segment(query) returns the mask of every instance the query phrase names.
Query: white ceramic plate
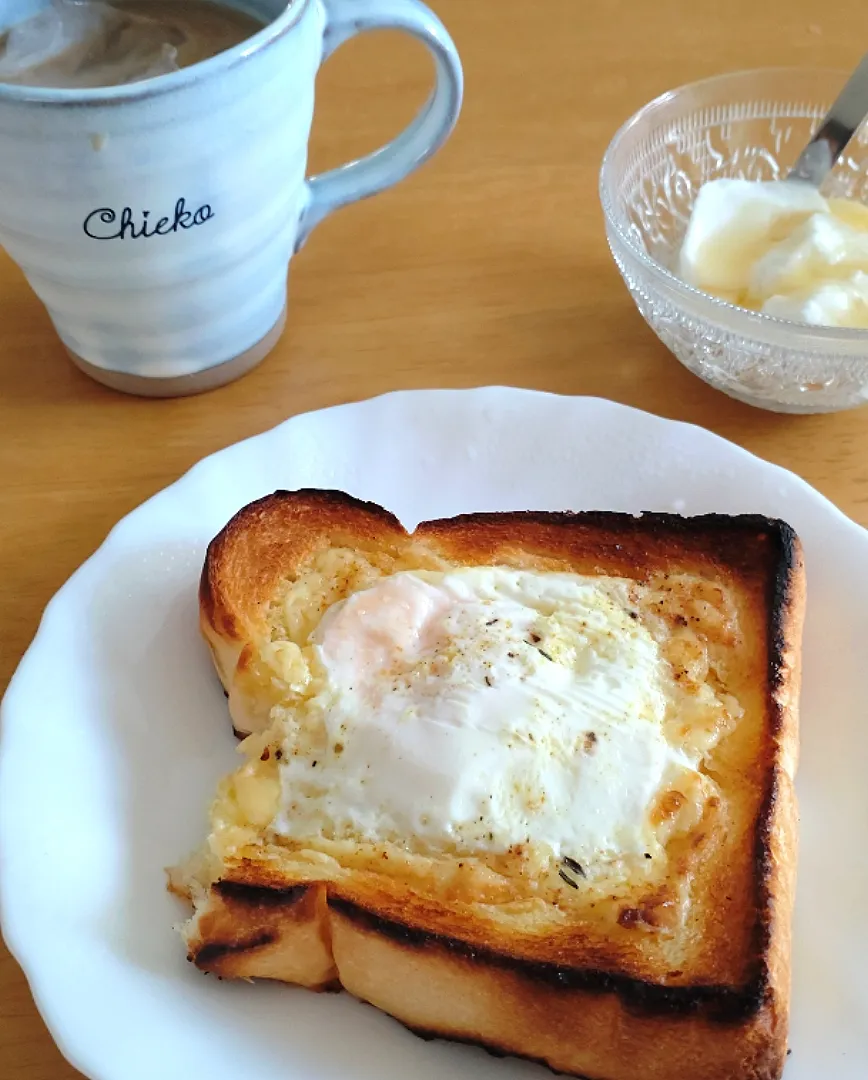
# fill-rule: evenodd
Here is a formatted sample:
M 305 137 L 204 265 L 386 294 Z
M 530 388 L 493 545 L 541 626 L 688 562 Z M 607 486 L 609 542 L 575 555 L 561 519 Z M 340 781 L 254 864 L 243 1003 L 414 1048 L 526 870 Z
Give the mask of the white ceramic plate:
M 172 926 L 183 913 L 164 889 L 163 869 L 201 842 L 214 781 L 235 762 L 225 703 L 197 634 L 196 585 L 206 543 L 241 505 L 278 487 L 333 486 L 389 507 L 411 526 L 421 519 L 477 510 L 582 509 L 756 512 L 787 518 L 804 538 L 809 580 L 803 699 L 801 861 L 796 921 L 791 1046 L 785 1080 L 863 1080 L 868 1059 L 868 778 L 868 535 L 801 481 L 706 432 L 598 400 L 563 398 L 508 389 L 403 393 L 300 417 L 213 456 L 123 520 L 48 606 L 41 627 L 4 699 L 0 784 L 3 925 L 7 942 L 27 973 L 40 1009 L 65 1055 L 94 1080 L 406 1080 L 439 1080 L 458 1075 L 484 1080 L 550 1076 L 536 1065 L 491 1058 L 477 1049 L 419 1041 L 387 1017 L 348 998 L 271 985 L 236 985 L 205 978 L 188 965 Z

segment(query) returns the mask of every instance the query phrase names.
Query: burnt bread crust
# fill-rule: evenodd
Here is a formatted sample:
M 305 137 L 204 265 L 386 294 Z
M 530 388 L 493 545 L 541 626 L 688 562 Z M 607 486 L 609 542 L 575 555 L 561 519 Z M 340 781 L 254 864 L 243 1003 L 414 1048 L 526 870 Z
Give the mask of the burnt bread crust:
M 278 492 L 240 511 L 209 547 L 200 590 L 202 625 L 229 694 L 245 649 L 255 649 L 257 622 L 277 583 L 319 547 L 336 544 L 396 552 L 416 541 L 451 565 L 509 564 L 528 555 L 537 567 L 637 578 L 651 570 L 677 572 L 687 567 L 733 583 L 756 609 L 766 639 L 758 672 L 764 704 L 762 743 L 753 781 L 762 786 L 751 831 L 750 883 L 743 899 L 722 910 L 721 921 L 738 911 L 745 927 L 744 963 L 710 964 L 710 978 L 624 965 L 614 953 L 611 963 L 552 949 L 533 955 L 487 936 L 478 925 L 408 902 L 408 892 L 385 880 L 375 889 L 339 880 L 303 881 L 291 870 L 248 859 L 226 863 L 203 901 L 188 939 L 190 957 L 200 968 L 225 977 L 271 977 L 324 990 L 341 985 L 427 1035 L 479 1043 L 493 1051 L 541 1059 L 556 1069 L 601 1080 L 778 1080 L 785 1059 L 789 985 L 790 927 L 795 865 L 795 806 L 793 780 L 797 756 L 797 703 L 805 580 L 799 543 L 788 524 L 760 516 L 582 513 L 475 514 L 421 524 L 411 536 L 382 508 L 334 492 Z M 470 1021 L 456 1004 L 471 998 L 487 1003 Z M 728 948 L 721 930 L 716 947 Z
M 516 972 L 528 979 L 559 989 L 618 994 L 628 1009 L 651 1016 L 701 1014 L 721 1023 L 738 1022 L 757 1013 L 763 1005 L 765 989 L 758 979 L 743 988 L 721 985 L 687 986 L 668 986 L 599 969 L 528 960 L 387 918 L 353 901 L 329 895 L 327 890 L 326 902 L 329 909 L 361 927 L 410 949 L 439 951 L 493 967 Z M 233 907 L 246 909 L 245 921 L 252 921 L 249 913 L 288 915 L 321 885 L 259 886 L 223 879 L 213 884 L 214 891 Z M 203 970 L 217 972 L 226 957 L 247 951 L 253 953 L 277 942 L 279 933 L 265 926 L 240 940 L 210 941 L 189 956 Z
M 464 957 L 473 962 L 516 972 L 529 980 L 539 982 L 556 989 L 617 994 L 628 1010 L 649 1016 L 700 1014 L 719 1022 L 740 1021 L 757 1013 L 762 1006 L 765 990 L 760 976 L 744 987 L 717 985 L 689 986 L 668 986 L 599 969 L 538 961 L 531 961 L 382 917 L 353 902 L 334 897 L 328 900 L 329 908 L 358 925 L 409 948 L 421 950 L 433 949 Z
M 336 967 L 307 966 L 304 977 L 289 978 L 282 954 L 305 951 L 297 935 L 298 915 L 323 904 L 328 886 L 317 884 L 300 891 L 296 888 L 267 888 L 224 882 L 214 887 L 213 899 L 231 897 L 233 926 L 246 928 L 244 939 L 192 948 L 189 957 L 200 968 L 224 978 L 276 977 L 318 990 L 347 989 L 357 997 L 387 1011 L 411 1031 L 427 1039 L 440 1038 L 474 1044 L 499 1056 L 519 1055 L 549 1066 L 556 1072 L 602 1080 L 672 1080 L 673 1076 L 702 1080 L 775 1080 L 781 1075 L 787 1051 L 773 992 L 755 987 L 666 987 L 572 967 L 535 964 L 386 920 L 336 895 L 328 900 L 327 928 L 320 937 Z M 481 1003 L 470 1026 L 464 1017 L 466 1001 Z M 249 930 L 264 917 L 272 919 L 272 930 Z M 420 1009 L 407 1011 L 407 1004 L 421 999 Z M 437 1007 L 432 1010 L 432 985 Z

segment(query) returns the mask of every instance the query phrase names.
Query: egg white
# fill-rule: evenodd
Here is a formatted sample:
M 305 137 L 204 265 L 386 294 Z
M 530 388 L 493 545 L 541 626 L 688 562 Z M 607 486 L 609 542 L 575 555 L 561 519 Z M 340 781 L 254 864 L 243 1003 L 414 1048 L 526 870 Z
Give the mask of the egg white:
M 280 769 L 280 807 L 270 826 L 274 835 L 298 842 L 317 837 L 375 843 L 413 843 L 444 852 L 507 852 L 519 845 L 541 846 L 590 868 L 617 859 L 657 854 L 662 838 L 653 811 L 661 793 L 676 786 L 685 791 L 702 789 L 698 758 L 668 740 L 665 720 L 674 700 L 671 673 L 658 644 L 636 610 L 631 581 L 490 567 L 471 567 L 442 572 L 410 571 L 386 576 L 329 608 L 311 636 L 310 659 L 316 692 L 289 715 Z

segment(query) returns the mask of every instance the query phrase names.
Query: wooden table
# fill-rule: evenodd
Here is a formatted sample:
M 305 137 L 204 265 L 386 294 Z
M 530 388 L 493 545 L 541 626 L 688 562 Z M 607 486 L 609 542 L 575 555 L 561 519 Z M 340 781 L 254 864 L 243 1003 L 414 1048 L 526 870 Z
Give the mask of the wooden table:
M 775 64 L 854 66 L 865 44 L 852 29 L 863 24 L 863 4 L 845 0 L 826 8 L 804 0 L 768 5 L 738 0 L 722 5 L 685 5 L 677 0 L 439 0 L 437 8 L 455 37 L 466 68 L 466 105 L 457 133 L 433 163 L 391 193 L 343 211 L 322 225 L 293 267 L 289 328 L 272 357 L 244 380 L 206 396 L 163 402 L 127 398 L 96 385 L 68 364 L 45 314 L 14 266 L 0 253 L 0 685 L 4 689 L 49 599 L 119 518 L 210 452 L 272 426 L 292 414 L 400 388 L 513 384 L 563 393 L 601 395 L 664 415 L 698 423 L 805 477 L 855 519 L 868 526 L 868 410 L 819 417 L 781 417 L 743 406 L 713 391 L 682 368 L 648 330 L 634 308 L 607 251 L 597 196 L 597 170 L 614 129 L 643 103 L 671 86 L 730 69 Z M 430 73 L 420 48 L 390 33 L 349 44 L 328 64 L 321 79 L 312 153 L 315 171 L 357 155 L 397 131 L 423 97 Z M 24 978 L 4 950 L 0 954 L 0 1079 L 68 1080 L 79 1075 L 61 1059 L 34 1008 Z

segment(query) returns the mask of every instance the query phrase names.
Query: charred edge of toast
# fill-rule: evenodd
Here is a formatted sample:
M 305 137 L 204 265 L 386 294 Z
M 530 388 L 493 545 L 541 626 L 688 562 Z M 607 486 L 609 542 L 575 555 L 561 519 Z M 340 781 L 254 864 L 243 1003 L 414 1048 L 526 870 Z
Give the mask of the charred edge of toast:
M 559 1076 L 572 1075 L 578 1080 L 592 1080 L 583 1074 L 567 1074 L 553 1067 L 542 1058 L 523 1055 L 518 1055 L 514 1050 L 500 1045 L 469 1037 L 451 1034 L 447 1032 L 440 1032 L 435 1029 L 423 1028 L 411 1025 L 399 1020 L 402 1026 L 412 1034 L 425 1041 L 445 1040 L 450 1042 L 478 1048 L 496 1058 L 514 1057 L 540 1065 L 554 1075 Z
M 211 887 L 226 900 L 239 902 L 247 907 L 274 909 L 292 906 L 305 896 L 308 885 L 294 885 L 281 888 L 249 885 L 221 879 Z M 278 935 L 269 930 L 262 930 L 246 940 L 216 941 L 209 942 L 188 954 L 188 959 L 202 969 L 208 969 L 229 954 L 253 951 L 263 946 L 273 944 Z
M 700 1015 L 719 1023 L 739 1023 L 756 1015 L 767 1001 L 766 973 L 764 965 L 758 975 L 741 986 L 715 985 L 687 986 L 665 986 L 630 976 L 593 968 L 573 967 L 517 957 L 442 934 L 397 922 L 341 897 L 329 895 L 327 886 L 327 907 L 363 928 L 390 939 L 406 948 L 436 950 L 508 971 L 559 990 L 617 994 L 627 1009 L 642 1015 Z M 301 900 L 309 888 L 321 886 L 323 882 L 285 886 L 252 885 L 237 881 L 220 880 L 212 887 L 224 897 L 246 905 L 271 908 L 293 905 Z M 208 943 L 192 957 L 200 967 L 227 953 L 253 949 L 268 942 L 253 941 L 246 943 Z
M 217 942 L 206 944 L 194 954 L 188 955 L 188 960 L 195 962 L 198 967 L 206 969 L 214 965 L 214 963 L 229 954 L 250 951 L 272 944 L 276 939 L 276 934 L 269 931 L 262 931 L 253 937 L 242 942 Z
M 772 553 L 775 561 L 769 599 L 771 617 L 769 632 L 769 684 L 772 694 L 779 689 L 786 674 L 784 655 L 788 645 L 788 630 L 794 604 L 797 599 L 794 593 L 794 575 L 801 566 L 801 548 L 794 530 L 784 521 L 769 522 L 769 531 L 777 546 L 777 551 Z M 776 715 L 777 733 L 781 728 L 780 709 Z
M 574 526 L 579 523 L 595 528 L 604 527 L 611 531 L 647 532 L 650 525 L 652 533 L 695 536 L 698 530 L 724 538 L 726 534 L 769 532 L 775 534 L 788 534 L 790 546 L 795 542 L 795 535 L 790 526 L 781 520 L 758 514 L 727 514 L 713 513 L 690 515 L 648 510 L 634 514 L 618 511 L 593 510 L 477 512 L 420 522 L 417 532 L 431 528 L 440 531 L 452 528 L 462 530 L 469 525 L 493 525 L 524 521 L 546 525 Z M 401 532 L 407 532 L 398 519 L 378 504 L 362 500 L 336 489 L 303 488 L 294 490 L 280 489 L 249 504 L 239 510 L 209 545 L 209 551 L 225 536 L 280 503 L 299 503 L 307 507 L 335 510 L 346 509 L 361 513 Z
M 769 619 L 768 635 L 767 698 L 770 703 L 769 734 L 772 740 L 777 740 L 782 733 L 784 724 L 784 709 L 777 697 L 790 673 L 785 654 L 791 644 L 789 633 L 795 607 L 800 601 L 797 591 L 797 575 L 802 566 L 801 546 L 795 531 L 787 524 L 777 520 L 768 531 L 773 544 L 769 550 L 769 558 L 773 560 L 767 596 Z M 776 763 L 768 776 L 757 820 L 755 834 L 754 876 L 756 884 L 755 905 L 758 914 L 753 933 L 753 954 L 761 958 L 763 976 L 767 987 L 769 978 L 768 957 L 774 935 L 774 898 L 772 888 L 775 872 L 772 844 L 773 825 L 777 806 L 780 780 L 779 767 Z
M 321 508 L 325 510 L 349 510 L 375 520 L 393 530 L 405 533 L 404 528 L 395 516 L 376 503 L 363 501 L 338 490 L 330 489 L 302 488 L 292 491 L 280 489 L 246 505 L 233 516 L 208 545 L 199 583 L 199 601 L 201 610 L 210 623 L 214 623 L 218 604 L 217 585 L 213 571 L 214 566 L 223 548 L 235 535 L 247 529 L 272 508 L 286 502 L 299 504 L 310 509 Z M 230 613 L 223 612 L 221 631 L 229 637 L 237 637 L 237 631 Z
M 590 510 L 566 511 L 521 511 L 472 513 L 422 522 L 417 526 L 416 533 L 464 531 L 471 526 L 498 526 L 527 523 L 551 527 L 574 528 L 578 525 L 610 534 L 603 545 L 616 553 L 623 549 L 618 536 L 701 542 L 708 554 L 722 556 L 727 564 L 740 565 L 739 552 L 726 544 L 739 537 L 768 535 L 788 538 L 787 543 L 797 547 L 795 533 L 785 521 L 759 514 L 727 514 L 713 513 L 690 515 L 648 510 L 634 514 L 618 511 Z
M 220 880 L 213 885 L 213 889 L 225 899 L 238 901 L 247 906 L 266 907 L 278 907 L 289 906 L 301 900 L 310 888 L 307 884 L 299 884 L 283 887 L 268 887 L 227 880 Z
M 328 906 L 357 925 L 388 938 L 408 948 L 441 950 L 476 962 L 490 965 L 545 984 L 554 989 L 616 994 L 628 1010 L 641 1015 L 701 1015 L 709 1020 L 721 1023 L 740 1023 L 756 1015 L 764 1005 L 767 997 L 764 972 L 739 987 L 723 985 L 665 986 L 634 977 L 592 968 L 571 967 L 516 957 L 441 934 L 403 924 L 370 911 L 348 900 L 329 896 Z
M 415 533 L 461 531 L 472 525 L 493 526 L 526 523 L 573 528 L 578 525 L 605 530 L 614 535 L 610 546 L 616 551 L 621 550 L 615 533 L 648 534 L 656 538 L 667 536 L 680 539 L 701 537 L 704 543 L 716 539 L 723 541 L 736 535 L 767 533 L 780 536 L 792 547 L 797 546 L 793 529 L 783 521 L 758 514 L 725 514 L 713 513 L 688 516 L 667 512 L 645 511 L 635 514 L 616 511 L 589 510 L 539 511 L 516 511 L 471 513 L 421 522 Z M 378 504 L 361 500 L 335 489 L 302 488 L 295 490 L 280 489 L 245 506 L 234 515 L 208 546 L 206 566 L 229 536 L 252 524 L 268 510 L 283 503 L 296 503 L 311 509 L 348 510 L 361 514 L 405 535 L 409 535 L 396 517 Z

